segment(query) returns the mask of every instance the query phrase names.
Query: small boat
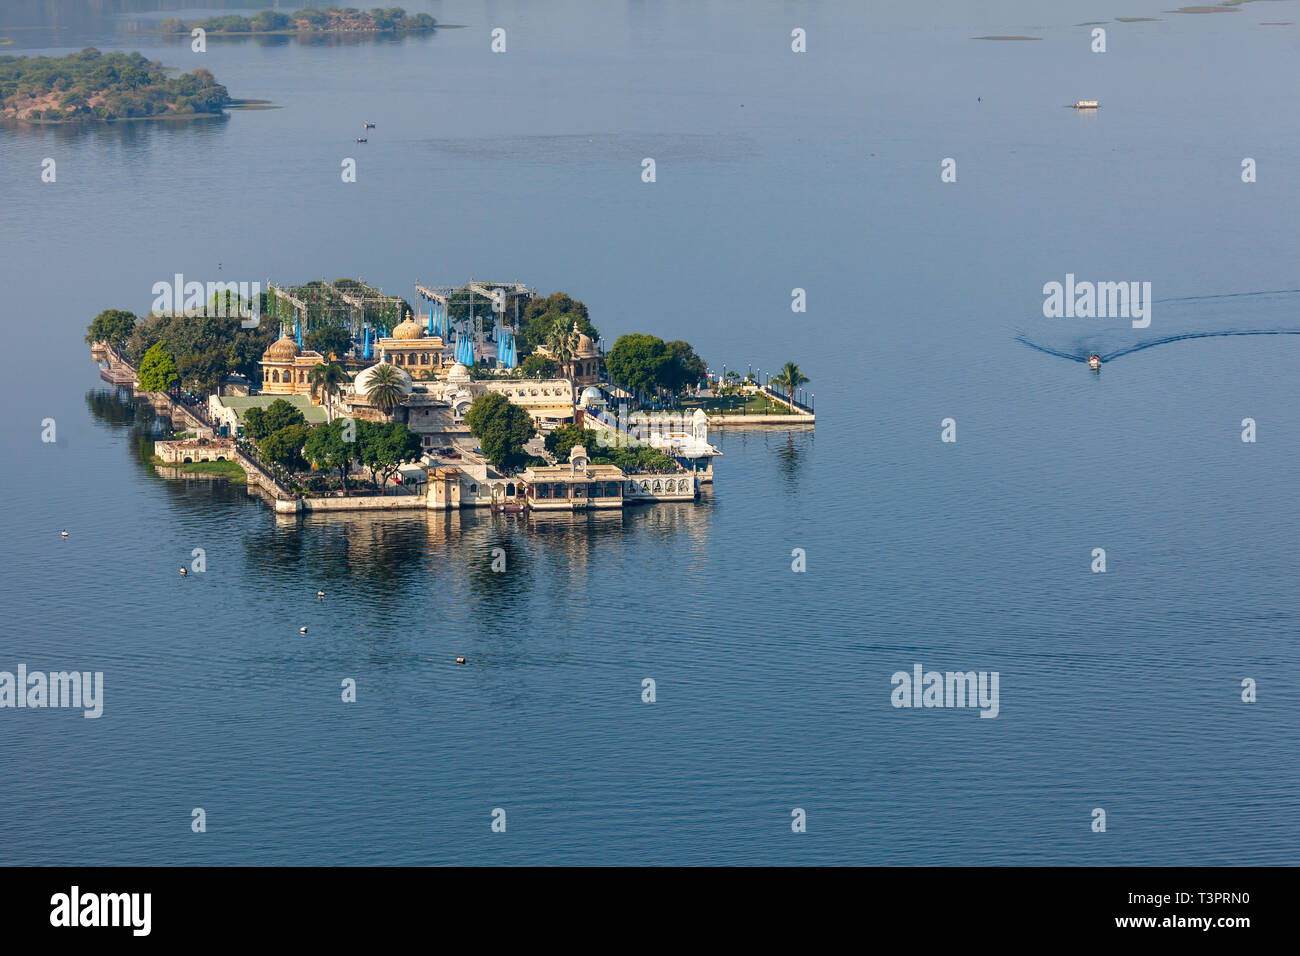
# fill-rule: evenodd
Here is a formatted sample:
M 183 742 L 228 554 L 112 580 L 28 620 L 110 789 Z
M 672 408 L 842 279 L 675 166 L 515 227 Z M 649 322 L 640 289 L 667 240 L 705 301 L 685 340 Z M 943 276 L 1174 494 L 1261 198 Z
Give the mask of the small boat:
M 1098 109 L 1099 103 L 1095 100 L 1080 100 L 1070 106 L 1077 110 L 1094 110 Z
M 1088 366 L 1092 371 L 1099 372 L 1102 362 L 1100 356 L 1095 353 L 1089 355 L 1087 362 Z
M 376 123 L 372 122 L 363 122 L 363 129 L 368 129 L 375 128 Z
M 365 137 L 360 137 L 356 138 L 356 143 L 365 143 L 369 140 Z

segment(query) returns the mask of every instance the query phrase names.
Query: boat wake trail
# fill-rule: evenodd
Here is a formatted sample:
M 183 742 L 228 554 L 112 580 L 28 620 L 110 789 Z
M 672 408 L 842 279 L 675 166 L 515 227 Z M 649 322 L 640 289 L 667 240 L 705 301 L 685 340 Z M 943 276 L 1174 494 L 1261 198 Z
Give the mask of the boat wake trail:
M 1165 304 L 1161 319 L 1183 326 L 1185 331 L 1137 342 L 1124 342 L 1125 332 L 1119 329 L 1071 336 L 1048 344 L 1031 340 L 1023 329 L 1018 329 L 1015 338 L 1020 343 L 1042 353 L 1083 363 L 1087 362 L 1089 355 L 1096 353 L 1103 363 L 1150 348 L 1184 340 L 1249 335 L 1300 335 L 1300 328 L 1282 324 L 1296 315 L 1296 297 L 1300 295 L 1300 289 L 1280 289 L 1169 298 L 1154 301 Z M 1277 328 L 1227 328 L 1246 310 L 1254 321 L 1275 319 Z M 1206 329 L 1206 324 L 1220 327 Z
M 1176 297 L 1154 300 L 1155 304 L 1182 302 L 1195 302 L 1226 299 L 1261 297 L 1267 296 L 1290 295 L 1300 294 L 1300 289 L 1291 289 L 1289 290 L 1263 290 L 1247 292 L 1181 297 Z
M 1283 329 L 1223 330 L 1179 333 L 1104 352 L 1081 344 L 1073 350 L 1064 350 L 1037 343 L 1029 339 L 1023 331 L 1018 331 L 1015 340 L 1039 352 L 1082 363 L 1086 363 L 1090 354 L 1098 354 L 1103 363 L 1108 363 L 1117 358 L 1150 348 L 1174 342 L 1192 339 L 1237 336 L 1266 335 L 1300 335 L 1300 328 Z
M 1017 330 L 1016 341 L 1043 353 L 1079 362 L 1086 362 L 1089 353 L 1085 350 L 1079 354 L 1063 351 L 1035 343 L 1028 338 L 1023 331 Z
M 1103 362 L 1109 362 L 1116 358 L 1159 345 L 1190 339 L 1250 335 L 1300 335 L 1300 329 L 1265 329 L 1261 330 L 1229 330 L 1186 333 L 1168 336 L 1100 355 Z

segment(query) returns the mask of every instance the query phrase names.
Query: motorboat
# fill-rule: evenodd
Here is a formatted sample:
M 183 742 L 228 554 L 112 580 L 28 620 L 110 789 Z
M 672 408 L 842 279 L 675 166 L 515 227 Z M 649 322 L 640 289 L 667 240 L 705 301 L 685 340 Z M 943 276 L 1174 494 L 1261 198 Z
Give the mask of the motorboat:
M 1094 353 L 1088 357 L 1087 362 L 1089 369 L 1095 372 L 1099 372 L 1101 367 L 1102 362 L 1101 358 L 1098 354 Z

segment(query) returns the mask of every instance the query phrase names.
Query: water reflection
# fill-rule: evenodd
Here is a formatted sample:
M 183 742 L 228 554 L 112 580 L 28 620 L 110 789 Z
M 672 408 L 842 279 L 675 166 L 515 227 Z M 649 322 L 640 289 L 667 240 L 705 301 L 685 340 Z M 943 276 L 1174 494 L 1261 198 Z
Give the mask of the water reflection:
M 103 424 L 114 426 L 122 426 L 133 425 L 142 419 L 156 420 L 156 416 L 151 407 L 135 399 L 128 388 L 106 389 L 87 390 L 85 397 L 87 407 L 93 419 Z
M 75 122 L 37 123 L 15 120 L 0 121 L 0 128 L 8 132 L 44 138 L 51 146 L 85 142 L 92 147 L 116 147 L 141 148 L 182 134 L 187 137 L 212 138 L 219 134 L 231 118 L 230 113 L 217 116 L 193 116 L 142 118 L 125 118 L 107 122 L 89 120 Z
M 811 430 L 801 437 L 809 440 L 802 440 L 796 443 L 796 434 L 792 431 L 787 433 L 785 443 L 778 448 L 777 455 L 781 473 L 787 485 L 794 486 L 797 482 L 807 446 L 810 442 Z

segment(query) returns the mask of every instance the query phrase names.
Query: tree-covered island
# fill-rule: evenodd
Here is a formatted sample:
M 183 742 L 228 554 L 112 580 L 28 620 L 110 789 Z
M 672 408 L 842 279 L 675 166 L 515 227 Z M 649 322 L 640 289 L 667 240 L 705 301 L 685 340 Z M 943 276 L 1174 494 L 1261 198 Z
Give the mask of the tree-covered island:
M 404 34 L 430 32 L 436 28 L 436 19 L 425 13 L 409 15 L 401 8 L 374 8 L 368 12 L 357 9 L 332 6 L 328 8 L 304 8 L 290 14 L 272 10 L 265 10 L 247 17 L 233 14 L 216 16 L 187 23 L 178 18 L 164 19 L 159 26 L 160 32 L 186 34 L 199 27 L 211 35 L 237 35 L 279 33 L 386 33 Z
M 228 92 L 206 68 L 175 76 L 169 76 L 164 65 L 151 61 L 138 52 L 105 54 L 92 47 L 62 57 L 32 57 L 0 56 L 0 118 L 46 122 L 150 117 L 219 115 L 232 100 Z

